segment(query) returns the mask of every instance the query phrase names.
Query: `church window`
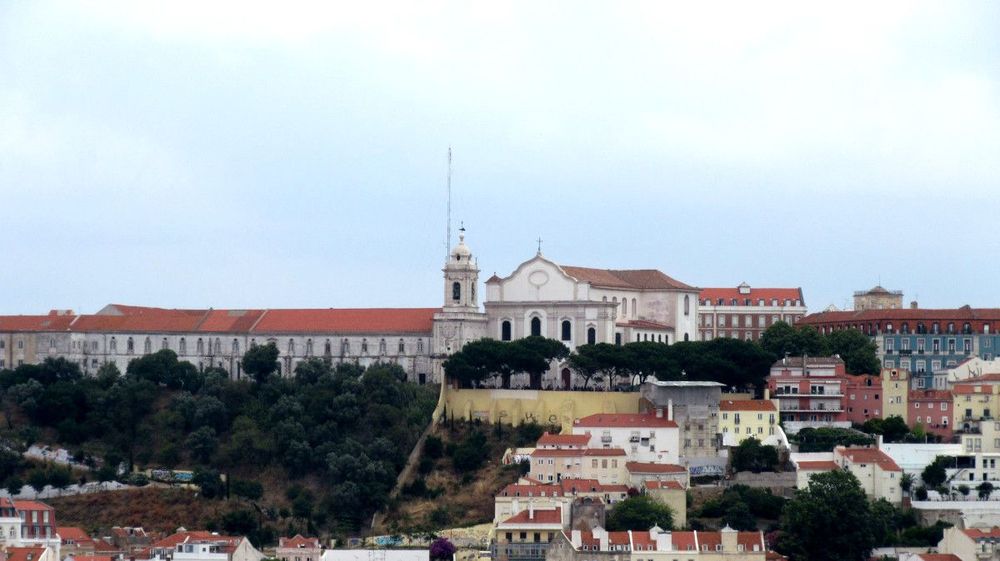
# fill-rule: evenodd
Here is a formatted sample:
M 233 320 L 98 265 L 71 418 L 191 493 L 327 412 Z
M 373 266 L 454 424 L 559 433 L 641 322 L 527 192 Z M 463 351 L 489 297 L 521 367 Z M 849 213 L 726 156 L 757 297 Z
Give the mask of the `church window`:
M 530 322 L 530 336 L 541 336 L 541 320 L 537 317 L 533 317 Z
M 404 354 L 405 352 L 405 343 L 403 339 L 401 338 L 398 343 L 398 353 L 400 354 Z
M 147 354 L 151 353 L 151 341 L 149 337 L 146 337 L 144 343 L 144 353 Z
M 684 315 L 686 316 L 690 315 L 690 297 L 689 295 L 685 295 L 684 300 Z M 761 301 L 761 306 L 763 303 L 763 301 Z
M 312 356 L 314 348 L 313 347 L 313 341 L 310 337 L 306 342 L 306 356 Z
M 622 303 L 622 317 L 627 317 L 628 315 L 628 303 L 627 299 L 623 298 Z
M 168 340 L 165 336 L 162 340 L 161 345 L 161 349 L 163 349 L 165 350 L 169 348 L 168 341 Z
M 287 352 L 290 356 L 295 354 L 295 344 L 294 339 L 289 338 L 287 348 Z
M 424 350 L 424 346 L 423 339 L 421 338 L 417 340 L 417 352 L 422 354 Z
M 196 350 L 198 355 L 203 355 L 204 353 L 204 342 L 202 338 L 198 338 L 196 344 Z
M 234 338 L 232 344 L 232 351 L 233 355 L 237 355 L 239 352 L 239 345 L 238 340 Z
M 324 355 L 329 357 L 332 353 L 332 345 L 330 340 L 326 339 L 324 346 Z
M 217 337 L 215 341 L 214 348 L 215 354 L 221 354 L 221 339 Z
M 684 335 L 684 341 L 689 341 L 689 335 L 690 334 L 686 333 Z
M 459 301 L 461 298 L 461 284 L 458 282 L 454 282 L 452 285 L 452 301 Z
M 381 338 L 379 344 L 379 353 L 380 355 L 384 355 L 387 353 L 387 349 L 386 342 L 384 338 Z
M 182 355 L 186 355 L 186 341 L 184 337 L 181 337 L 179 343 L 179 354 Z
M 568 320 L 563 320 L 561 323 L 561 341 L 571 341 L 571 322 Z
M 361 351 L 362 353 L 366 353 L 368 352 L 368 348 L 367 339 L 363 337 L 361 347 Z
M 637 301 L 634 297 L 632 300 L 632 317 L 635 318 L 637 317 Z
M 593 327 L 589 327 L 587 331 L 587 343 L 591 345 L 596 344 L 596 329 Z
M 350 351 L 350 344 L 348 339 L 344 338 L 341 343 L 341 355 L 344 356 L 349 355 Z
M 512 336 L 511 331 L 511 322 L 507 320 L 501 321 L 501 341 L 510 341 Z
M 126 346 L 127 350 L 127 354 L 132 354 L 134 351 L 134 342 L 133 340 L 130 336 L 127 340 Z
M 112 337 L 109 344 L 110 350 L 113 354 L 117 352 L 117 343 L 115 337 Z
M 618 347 L 622 345 L 622 334 L 620 333 L 615 333 L 615 343 Z
M 641 342 L 641 334 L 637 333 L 636 336 L 636 342 Z

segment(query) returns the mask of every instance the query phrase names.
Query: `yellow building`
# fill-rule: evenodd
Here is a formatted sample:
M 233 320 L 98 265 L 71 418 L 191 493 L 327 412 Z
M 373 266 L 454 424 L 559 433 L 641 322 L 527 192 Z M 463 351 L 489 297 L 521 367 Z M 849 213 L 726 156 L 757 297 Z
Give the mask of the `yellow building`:
M 882 369 L 881 378 L 883 398 L 882 407 L 882 417 L 887 418 L 894 416 L 898 416 L 904 420 L 908 420 L 908 409 L 909 371 L 904 369 L 887 369 Z
M 734 446 L 749 438 L 754 438 L 763 441 L 770 436 L 774 436 L 778 430 L 779 415 L 778 408 L 772 400 L 721 400 L 719 408 L 720 414 L 719 428 L 725 445 Z
M 994 419 L 1000 409 L 1000 375 L 983 375 L 973 383 L 964 383 L 956 384 L 952 390 L 953 402 L 954 428 L 967 430 L 978 428 L 981 421 Z

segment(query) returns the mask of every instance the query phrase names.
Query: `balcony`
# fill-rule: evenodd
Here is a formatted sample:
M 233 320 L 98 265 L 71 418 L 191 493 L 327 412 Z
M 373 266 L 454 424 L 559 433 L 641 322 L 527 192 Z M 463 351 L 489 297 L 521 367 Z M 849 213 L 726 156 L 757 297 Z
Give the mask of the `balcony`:
M 823 409 L 817 408 L 784 408 L 784 407 L 780 409 L 782 413 L 839 413 L 843 412 L 843 409 L 839 407 L 835 408 L 827 408 Z
M 900 349 L 898 353 L 899 355 L 904 356 L 908 356 L 912 355 L 912 350 L 908 349 Z

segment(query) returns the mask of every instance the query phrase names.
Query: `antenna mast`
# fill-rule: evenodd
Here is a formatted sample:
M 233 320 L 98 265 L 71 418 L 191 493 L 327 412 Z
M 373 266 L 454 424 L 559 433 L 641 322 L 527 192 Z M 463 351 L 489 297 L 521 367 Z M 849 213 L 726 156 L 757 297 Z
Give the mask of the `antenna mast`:
M 446 251 L 446 256 L 450 253 L 451 233 L 451 183 L 452 161 L 452 153 L 450 145 L 448 148 L 448 162 L 447 185 L 447 226 L 445 247 Z

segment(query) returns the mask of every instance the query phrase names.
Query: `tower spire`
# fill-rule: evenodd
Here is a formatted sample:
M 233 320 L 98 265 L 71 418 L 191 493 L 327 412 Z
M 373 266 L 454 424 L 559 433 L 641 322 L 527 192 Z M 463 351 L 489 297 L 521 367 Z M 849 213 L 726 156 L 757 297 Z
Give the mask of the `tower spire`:
M 448 150 L 448 160 L 447 183 L 447 225 L 445 246 L 446 256 L 449 254 L 451 246 L 451 185 L 452 163 L 452 152 L 450 144 Z

